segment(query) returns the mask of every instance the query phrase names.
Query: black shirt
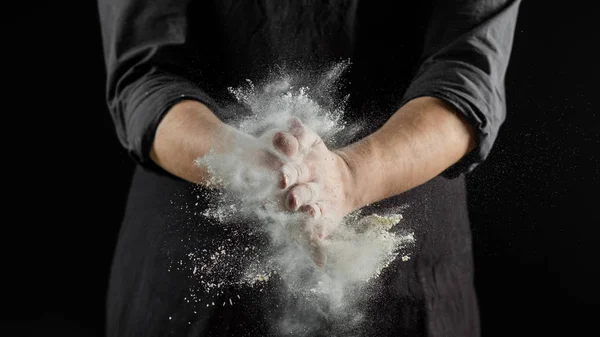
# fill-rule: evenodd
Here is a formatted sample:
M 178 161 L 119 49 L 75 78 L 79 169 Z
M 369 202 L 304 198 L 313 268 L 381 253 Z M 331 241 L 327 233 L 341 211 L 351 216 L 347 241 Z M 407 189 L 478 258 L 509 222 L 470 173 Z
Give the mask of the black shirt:
M 206 242 L 215 233 L 209 233 L 177 205 L 187 205 L 199 195 L 192 187 L 154 166 L 149 158 L 149 151 L 159 120 L 171 106 L 182 99 L 193 99 L 203 102 L 225 122 L 235 114 L 227 87 L 240 85 L 246 78 L 261 80 L 276 64 L 306 72 L 317 72 L 332 62 L 348 59 L 353 63 L 345 81 L 352 100 L 348 110 L 348 118 L 369 120 L 371 130 L 382 124 L 404 103 L 418 96 L 434 96 L 446 101 L 475 128 L 478 139 L 477 148 L 441 176 L 404 194 L 381 202 L 364 212 L 375 211 L 407 203 L 411 205 L 403 216 L 415 230 L 419 252 L 408 263 L 390 267 L 384 276 L 385 290 L 373 295 L 367 316 L 372 324 L 339 336 L 479 336 L 476 298 L 474 293 L 470 235 L 463 173 L 470 171 L 488 155 L 506 115 L 504 81 L 510 55 L 519 1 L 472 0 L 420 2 L 416 1 L 279 1 L 99 0 L 107 74 L 107 101 L 120 141 L 139 165 L 135 173 L 113 264 L 108 299 L 108 331 L 111 336 L 267 336 L 268 327 L 262 328 L 258 322 L 272 314 L 253 307 L 238 306 L 201 310 L 187 306 L 186 293 L 191 281 L 184 272 L 166 272 L 174 257 L 187 254 L 183 238 Z M 324 325 L 314 335 L 333 336 L 333 332 Z
M 161 1 L 121 0 L 99 0 L 107 75 L 107 100 L 121 143 L 140 164 L 149 164 L 149 150 L 158 122 L 171 105 L 182 99 L 194 99 L 204 102 L 219 116 L 218 103 L 223 100 L 224 90 L 227 86 L 239 84 L 244 78 L 255 77 L 267 66 L 283 62 L 298 63 L 305 67 L 307 63 L 323 64 L 334 59 L 347 58 L 360 63 L 356 69 L 357 92 L 374 84 L 395 90 L 396 106 L 418 96 L 435 96 L 448 102 L 474 126 L 478 139 L 478 147 L 459 166 L 458 172 L 471 170 L 488 155 L 506 114 L 504 79 L 510 57 L 519 1 L 487 0 L 434 1 L 431 6 L 397 2 L 368 3 L 355 0 L 333 3 L 318 1 L 199 1 L 181 0 Z M 371 76 L 378 71 L 386 75 Z M 403 64 L 414 68 L 402 69 Z

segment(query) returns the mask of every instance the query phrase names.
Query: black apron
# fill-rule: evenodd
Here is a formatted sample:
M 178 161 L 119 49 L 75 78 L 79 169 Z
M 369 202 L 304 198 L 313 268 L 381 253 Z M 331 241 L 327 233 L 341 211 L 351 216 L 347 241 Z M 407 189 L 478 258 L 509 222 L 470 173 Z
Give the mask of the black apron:
M 211 5 L 193 5 L 189 8 L 190 30 L 205 37 L 210 55 L 204 50 L 191 65 L 201 76 L 198 82 L 228 109 L 214 112 L 226 121 L 242 111 L 231 107 L 226 87 L 241 85 L 246 78 L 259 80 L 275 65 L 317 74 L 339 60 L 350 60 L 351 66 L 343 78 L 344 86 L 342 92 L 351 94 L 346 117 L 353 121 L 368 121 L 368 127 L 353 135 L 358 139 L 378 128 L 399 108 L 403 93 L 417 69 L 429 12 L 418 4 L 375 4 L 341 1 L 335 6 L 327 1 L 304 1 L 295 5 L 276 1 L 216 2 Z M 292 299 L 275 296 L 270 289 L 278 287 L 276 278 L 263 289 L 226 289 L 218 299 L 204 297 L 196 285 L 188 256 L 191 250 L 209 247 L 225 235 L 201 215 L 211 200 L 202 189 L 161 171 L 136 167 L 112 267 L 107 302 L 107 336 L 275 336 L 273 325 L 287 308 L 296 304 Z M 362 299 L 365 316 L 361 324 L 355 325 L 329 321 L 326 314 L 306 327 L 302 336 L 479 336 L 479 318 L 473 282 L 473 265 L 464 176 L 453 179 L 438 177 L 415 189 L 365 208 L 363 214 L 381 213 L 404 204 L 402 225 L 415 231 L 416 246 L 409 261 L 397 260 L 382 272 L 377 289 Z

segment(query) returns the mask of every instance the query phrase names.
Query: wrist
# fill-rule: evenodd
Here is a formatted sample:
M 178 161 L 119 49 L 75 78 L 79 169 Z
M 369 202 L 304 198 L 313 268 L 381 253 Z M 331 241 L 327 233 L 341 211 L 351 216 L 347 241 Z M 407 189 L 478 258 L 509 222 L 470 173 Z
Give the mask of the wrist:
M 342 210 L 345 215 L 359 208 L 359 201 L 356 196 L 357 186 L 356 176 L 354 173 L 353 165 L 350 158 L 348 156 L 343 150 L 335 150 L 331 152 L 336 153 L 337 166 L 339 169 L 341 177 L 341 185 L 342 189 L 341 193 L 343 197 L 345 206 L 346 209 Z
M 198 182 L 203 180 L 204 172 L 198 172 L 198 168 L 193 164 L 195 159 L 206 154 L 211 148 L 215 142 L 215 138 L 223 133 L 224 124 L 203 104 L 197 101 L 187 100 L 175 104 L 163 117 L 157 128 L 150 154 L 153 161 L 162 168 L 176 176 L 192 182 Z
M 361 141 L 335 151 L 344 163 L 345 169 L 344 175 L 346 179 L 345 186 L 348 186 L 345 191 L 345 196 L 349 204 L 352 211 L 359 209 L 371 203 L 370 188 L 377 183 L 373 181 L 374 175 L 369 176 L 365 176 L 365 173 L 374 169 L 373 165 L 378 161 L 371 159 L 370 167 L 365 168 L 365 161 L 368 158 L 374 158 L 376 155 L 370 139 L 367 137 Z

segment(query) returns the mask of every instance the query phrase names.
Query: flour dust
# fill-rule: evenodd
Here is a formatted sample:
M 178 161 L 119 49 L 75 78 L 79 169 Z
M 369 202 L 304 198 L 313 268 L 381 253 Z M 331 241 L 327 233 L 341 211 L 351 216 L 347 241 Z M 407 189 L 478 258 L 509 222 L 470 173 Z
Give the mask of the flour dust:
M 199 287 L 195 290 L 204 296 L 211 294 L 220 299 L 217 303 L 210 301 L 202 306 L 234 305 L 245 299 L 232 293 L 231 289 L 253 288 L 259 291 L 268 291 L 285 303 L 273 324 L 273 329 L 282 334 L 302 336 L 321 328 L 325 320 L 329 326 L 359 324 L 363 316 L 362 307 L 358 305 L 359 298 L 363 298 L 371 285 L 388 265 L 397 259 L 408 262 L 415 239 L 412 232 L 402 227 L 402 213 L 361 215 L 360 210 L 346 216 L 336 232 L 323 240 L 328 260 L 322 268 L 316 266 L 301 238 L 300 225 L 307 215 L 286 211 L 281 205 L 281 192 L 277 184 L 277 176 L 259 165 L 254 165 L 248 154 L 260 149 L 278 155 L 271 145 L 272 133 L 277 130 L 286 130 L 287 121 L 293 116 L 298 117 L 304 125 L 316 132 L 330 148 L 345 141 L 342 137 L 350 126 L 344 120 L 344 109 L 348 97 L 339 97 L 338 80 L 348 64 L 340 62 L 313 81 L 314 86 L 295 86 L 296 78 L 284 74 L 258 85 L 249 80 L 246 84 L 229 90 L 239 103 L 245 105 L 252 114 L 231 123 L 236 145 L 229 151 L 213 152 L 196 160 L 195 165 L 206 167 L 212 175 L 212 183 L 219 186 L 210 204 L 200 215 L 226 233 L 219 240 L 203 249 L 191 253 L 192 274 Z

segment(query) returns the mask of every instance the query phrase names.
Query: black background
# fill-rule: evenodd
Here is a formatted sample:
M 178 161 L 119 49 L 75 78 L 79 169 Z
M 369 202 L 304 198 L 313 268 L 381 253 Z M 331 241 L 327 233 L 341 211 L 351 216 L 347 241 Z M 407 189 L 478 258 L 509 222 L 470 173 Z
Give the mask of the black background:
M 4 96 L 3 147 L 5 216 L 2 227 L 2 287 L 0 336 L 40 336 L 52 333 L 63 336 L 103 336 L 104 296 L 110 263 L 133 165 L 117 141 L 104 99 L 104 68 L 100 33 L 95 2 L 90 0 L 48 5 L 27 4 L 19 9 L 7 9 L 4 15 L 13 22 L 5 33 L 3 53 L 7 58 L 4 71 L 8 95 Z M 476 259 L 476 282 L 481 308 L 483 336 L 536 336 L 553 332 L 573 336 L 595 329 L 600 300 L 597 244 L 600 168 L 600 124 L 596 101 L 598 93 L 597 35 L 592 29 L 597 20 L 592 9 L 560 2 L 525 1 L 521 6 L 511 63 L 507 75 L 508 118 L 488 160 L 468 178 Z

